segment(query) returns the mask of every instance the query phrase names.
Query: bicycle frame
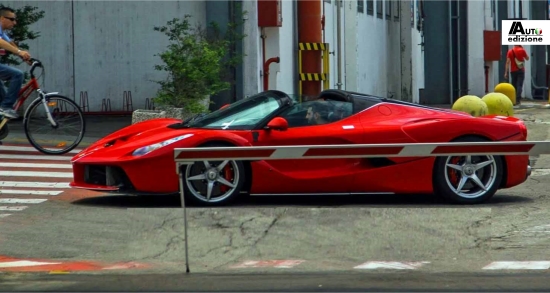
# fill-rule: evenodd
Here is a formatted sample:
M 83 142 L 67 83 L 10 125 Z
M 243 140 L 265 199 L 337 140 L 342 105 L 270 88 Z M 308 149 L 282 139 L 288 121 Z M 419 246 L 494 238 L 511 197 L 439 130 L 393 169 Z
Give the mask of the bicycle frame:
M 31 145 L 44 154 L 64 154 L 72 150 L 80 143 L 84 136 L 85 128 L 85 122 L 83 113 L 79 106 L 71 99 L 56 92 L 46 92 L 41 89 L 37 77 L 33 74 L 36 67 L 44 68 L 40 60 L 31 58 L 29 64 L 31 64 L 30 74 L 31 78 L 19 91 L 17 99 L 14 104 L 13 110 L 20 110 L 33 92 L 37 92 L 38 97 L 33 100 L 25 111 L 23 117 L 23 128 L 26 136 Z M 64 138 L 57 142 L 56 149 L 51 150 L 41 145 L 39 137 L 37 141 L 34 136 L 34 131 L 30 130 L 29 125 L 31 121 L 30 117 L 36 110 L 39 110 L 38 117 L 43 119 L 45 114 L 48 122 L 39 123 L 40 127 L 49 122 L 52 128 L 56 129 L 61 126 L 64 122 L 57 122 L 55 117 L 65 114 L 71 115 L 76 114 L 79 116 L 79 120 L 82 124 L 76 140 L 68 145 Z M 10 118 L 4 116 L 0 121 L 0 141 L 8 136 L 9 132 L 8 122 Z M 67 106 L 74 107 L 75 111 L 68 111 Z M 42 105 L 46 113 L 39 113 Z
M 14 106 L 14 110 L 18 111 L 19 109 L 25 102 L 34 91 L 38 92 L 39 96 L 43 101 L 44 105 L 47 110 L 47 104 L 45 98 L 46 95 L 41 89 L 37 79 L 34 74 L 34 69 L 42 65 L 38 60 L 33 60 L 30 71 L 31 79 L 23 86 L 19 92 L 18 97 Z M 4 117 L 0 123 L 0 131 L 2 129 L 9 119 L 10 118 Z M 48 110 L 48 119 L 54 127 L 58 125 L 53 119 Z

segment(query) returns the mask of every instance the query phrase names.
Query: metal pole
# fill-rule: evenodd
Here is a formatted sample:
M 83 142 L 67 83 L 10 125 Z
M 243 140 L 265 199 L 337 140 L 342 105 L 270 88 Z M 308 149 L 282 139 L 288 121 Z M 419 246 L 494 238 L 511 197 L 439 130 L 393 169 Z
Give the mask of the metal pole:
M 185 254 L 186 272 L 188 273 L 190 272 L 188 258 L 188 240 L 187 225 L 186 208 L 184 196 L 184 192 L 183 177 L 185 176 L 185 172 L 182 170 L 184 165 L 177 166 L 180 174 L 179 178 L 180 184 L 180 192 L 181 204 L 183 209 L 184 215 L 184 226 L 185 248 Z
M 338 89 L 341 89 L 342 83 L 342 76 L 341 78 L 342 72 L 342 60 L 341 56 L 342 56 L 341 35 L 341 13 L 340 2 L 343 0 L 337 0 L 335 1 L 337 12 L 337 43 L 338 49 L 337 47 L 338 55 L 338 61 L 337 76 L 338 80 L 337 81 L 337 85 Z
M 448 0 L 448 8 L 449 26 L 448 28 L 449 34 L 448 38 L 449 42 L 449 80 L 450 94 L 449 101 L 452 106 L 453 102 L 453 91 L 454 93 L 453 86 L 453 52 L 452 31 L 453 22 L 452 7 L 452 0 Z
M 461 42 L 460 27 L 461 23 L 460 18 L 460 1 L 456 1 L 457 11 L 456 15 L 457 15 L 456 19 L 457 35 L 457 80 L 458 78 L 457 87 L 457 98 L 458 98 L 462 95 L 461 72 Z

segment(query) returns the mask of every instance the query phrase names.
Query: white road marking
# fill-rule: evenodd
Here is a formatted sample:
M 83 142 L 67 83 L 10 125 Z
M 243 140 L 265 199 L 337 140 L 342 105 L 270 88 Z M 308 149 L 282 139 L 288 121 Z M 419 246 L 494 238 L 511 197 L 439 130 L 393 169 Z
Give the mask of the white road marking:
M 33 147 L 19 146 L 0 146 L 0 151 L 16 151 L 29 152 L 33 152 L 40 153 L 38 150 Z M 81 149 L 76 149 L 69 152 L 70 153 L 78 153 L 83 150 Z
M 17 187 L 38 188 L 70 188 L 69 183 L 46 182 L 30 182 L 8 181 L 0 181 L 0 188 L 3 187 Z
M 72 172 L 48 172 L 28 171 L 0 171 L 0 176 L 9 176 L 16 177 L 14 176 L 35 177 L 47 177 L 52 178 L 50 177 L 63 178 L 73 178 L 73 176 Z
M 5 268 L 22 267 L 35 266 L 46 265 L 50 265 L 59 264 L 61 263 L 45 262 L 41 262 L 22 260 L 17 261 L 1 262 L 0 263 L 0 268 Z
M 263 267 L 286 268 L 291 268 L 304 262 L 304 260 L 263 260 L 261 261 L 245 261 L 237 265 L 231 266 L 231 268 L 253 268 Z
M 30 163 L 4 163 L 0 162 L 0 167 L 9 167 L 30 168 L 42 168 L 63 169 L 72 169 L 72 165 L 70 164 L 50 164 Z
M 0 198 L 0 203 L 5 204 L 19 204 L 23 203 L 28 204 L 36 204 L 41 203 L 47 201 L 47 199 L 33 199 L 13 198 Z
M 27 206 L 10 207 L 6 206 L 0 206 L 0 211 L 21 211 L 27 208 Z
M 550 261 L 497 261 L 492 263 L 482 268 L 485 270 L 498 270 L 513 269 L 517 270 L 524 269 L 550 269 Z
M 422 265 L 430 263 L 430 262 L 425 261 L 419 262 L 405 262 L 385 261 L 370 261 L 354 267 L 354 269 L 416 269 L 422 266 Z
M 42 160 L 63 161 L 69 161 L 73 158 L 69 156 L 65 156 L 45 155 L 22 155 L 2 154 L 0 152 L 0 159 L 13 159 L 34 160 Z
M 49 191 L 29 190 L 14 190 L 0 189 L 0 195 L 7 194 L 12 194 L 35 195 L 51 195 L 53 196 L 61 194 L 64 191 Z
M 538 176 L 542 176 L 549 175 L 550 173 L 550 169 L 538 169 L 536 168 L 532 170 L 532 172 L 531 177 Z
M 4 218 L 9 216 L 12 214 L 0 214 L 0 218 Z

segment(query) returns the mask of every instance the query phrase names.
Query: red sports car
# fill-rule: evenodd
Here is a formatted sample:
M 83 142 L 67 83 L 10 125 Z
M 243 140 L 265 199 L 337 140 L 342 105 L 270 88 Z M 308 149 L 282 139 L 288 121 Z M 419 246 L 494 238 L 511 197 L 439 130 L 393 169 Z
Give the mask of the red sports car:
M 436 108 L 363 94 L 339 90 L 325 90 L 315 100 L 299 101 L 280 91 L 270 90 L 236 102 L 204 116 L 184 121 L 175 119 L 155 119 L 134 124 L 113 133 L 91 145 L 72 159 L 74 178 L 71 187 L 123 194 L 171 194 L 179 192 L 179 182 L 174 159 L 174 148 L 228 146 L 315 145 L 344 144 L 416 143 L 496 141 L 526 141 L 527 129 L 522 121 L 516 118 L 496 116 L 473 117 L 466 113 Z M 492 197 L 498 189 L 513 187 L 525 181 L 531 172 L 529 157 L 525 155 L 483 155 L 479 156 L 359 158 L 290 160 L 198 162 L 185 169 L 185 193 L 190 201 L 207 205 L 227 204 L 244 195 L 327 195 L 421 193 L 434 193 L 456 203 L 481 203 Z

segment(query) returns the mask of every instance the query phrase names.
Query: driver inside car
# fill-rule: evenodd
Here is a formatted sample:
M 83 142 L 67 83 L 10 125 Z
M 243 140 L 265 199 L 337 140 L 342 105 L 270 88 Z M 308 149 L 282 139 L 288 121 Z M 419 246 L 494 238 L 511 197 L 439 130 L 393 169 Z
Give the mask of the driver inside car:
M 321 102 L 315 102 L 308 108 L 308 112 L 307 113 L 306 118 L 309 124 L 314 125 L 319 125 L 328 123 L 329 107 L 325 104 Z

